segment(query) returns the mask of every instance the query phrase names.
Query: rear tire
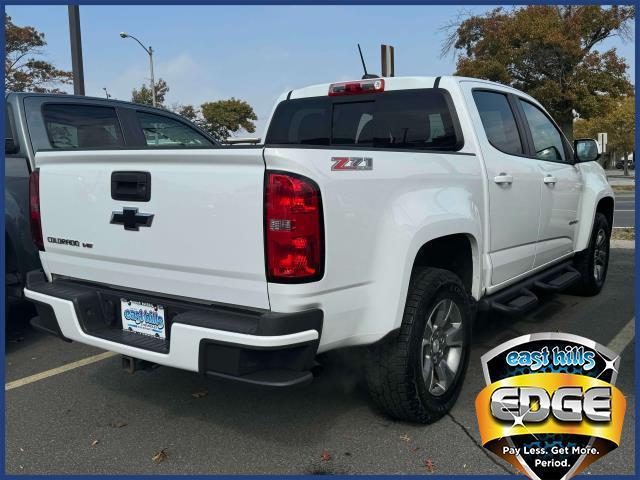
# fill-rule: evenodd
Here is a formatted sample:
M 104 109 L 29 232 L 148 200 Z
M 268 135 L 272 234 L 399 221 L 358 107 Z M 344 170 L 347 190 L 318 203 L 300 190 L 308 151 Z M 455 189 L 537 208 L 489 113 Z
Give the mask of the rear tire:
M 472 317 L 469 295 L 458 277 L 449 271 L 433 268 L 420 268 L 415 271 L 410 283 L 402 324 L 398 332 L 369 348 L 366 369 L 366 379 L 371 396 L 376 405 L 389 416 L 397 419 L 425 424 L 434 422 L 446 414 L 453 406 L 459 394 L 468 363 Z
M 587 249 L 577 254 L 574 258 L 574 265 L 581 275 L 581 280 L 569 290 L 569 293 L 584 296 L 592 296 L 598 294 L 601 290 L 605 282 L 608 269 L 611 229 L 607 218 L 604 214 L 597 212 L 595 217 L 589 245 Z

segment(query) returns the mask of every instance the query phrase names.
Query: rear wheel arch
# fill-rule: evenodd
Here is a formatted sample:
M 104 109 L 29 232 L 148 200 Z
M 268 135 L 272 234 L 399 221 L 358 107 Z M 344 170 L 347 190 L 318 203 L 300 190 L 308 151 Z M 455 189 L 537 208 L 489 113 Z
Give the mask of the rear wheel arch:
M 420 247 L 415 257 L 413 265 L 412 272 L 419 268 L 432 267 L 450 271 L 459 277 L 468 293 L 472 295 L 477 291 L 479 286 L 478 263 L 478 244 L 476 239 L 473 235 L 466 233 L 457 233 L 431 239 Z

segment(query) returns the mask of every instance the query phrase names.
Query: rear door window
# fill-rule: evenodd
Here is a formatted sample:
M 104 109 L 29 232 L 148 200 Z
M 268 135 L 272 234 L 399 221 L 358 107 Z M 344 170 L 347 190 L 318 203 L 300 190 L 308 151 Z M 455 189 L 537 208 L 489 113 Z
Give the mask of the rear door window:
M 438 89 L 416 89 L 355 96 L 351 98 L 316 97 L 284 101 L 277 107 L 270 125 L 265 143 L 275 145 L 312 145 L 325 146 L 329 145 L 368 148 L 438 150 L 453 151 L 462 148 L 462 137 L 453 106 L 446 91 Z
M 210 147 L 214 144 L 200 133 L 184 123 L 172 118 L 147 112 L 137 111 L 136 114 L 144 135 L 148 147 L 169 147 L 178 148 L 201 147 Z
M 519 155 L 523 155 L 524 152 L 522 143 L 513 112 L 510 106 L 506 95 L 497 92 L 479 91 L 474 91 L 473 95 L 487 138 L 492 145 L 499 150 L 505 153 Z
M 51 148 L 58 149 L 106 148 L 125 146 L 121 128 L 114 108 L 102 106 L 66 104 L 52 103 L 43 105 L 42 109 L 45 126 Z

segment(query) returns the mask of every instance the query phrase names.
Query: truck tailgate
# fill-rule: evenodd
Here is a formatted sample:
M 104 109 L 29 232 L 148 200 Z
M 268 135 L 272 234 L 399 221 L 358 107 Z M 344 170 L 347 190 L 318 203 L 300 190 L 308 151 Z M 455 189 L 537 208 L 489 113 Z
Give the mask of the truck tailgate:
M 49 273 L 126 288 L 217 303 L 232 304 L 265 309 L 269 308 L 263 246 L 263 193 L 264 165 L 261 148 L 247 149 L 84 151 L 47 151 L 36 154 L 36 164 L 40 170 L 40 200 L 44 241 L 43 264 Z M 133 178 L 148 178 L 150 182 L 149 201 L 113 199 L 112 172 L 138 172 Z M 117 199 L 131 186 L 125 174 L 116 194 Z M 135 215 L 131 209 L 139 209 Z

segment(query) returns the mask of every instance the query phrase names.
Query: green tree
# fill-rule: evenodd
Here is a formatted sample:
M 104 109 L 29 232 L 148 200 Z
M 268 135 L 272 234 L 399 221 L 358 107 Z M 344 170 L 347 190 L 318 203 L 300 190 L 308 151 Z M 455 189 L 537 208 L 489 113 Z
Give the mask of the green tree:
M 233 98 L 211 102 L 206 102 L 201 105 L 202 127 L 212 135 L 220 140 L 224 140 L 233 133 L 243 130 L 249 133 L 255 133 L 255 124 L 252 122 L 258 119 L 251 105 L 245 101 Z
M 39 32 L 31 26 L 20 27 L 13 23 L 10 16 L 5 15 L 5 91 L 22 91 L 58 93 L 65 93 L 55 86 L 58 85 L 70 84 L 72 80 L 72 73 L 57 68 L 51 63 L 41 59 L 42 53 L 41 49 L 47 45 L 44 33 Z
M 633 152 L 635 147 L 635 97 L 629 96 L 610 103 L 609 108 L 604 114 L 588 119 L 577 119 L 574 124 L 575 137 L 580 138 L 596 138 L 598 133 L 602 132 L 606 132 L 608 137 L 607 146 L 608 151 L 615 160 L 621 153 L 624 159 L 625 175 L 628 175 L 627 162 L 629 153 Z
M 627 66 L 613 48 L 601 53 L 594 48 L 607 38 L 617 35 L 630 39 L 630 24 L 635 15 L 634 6 L 615 6 L 604 8 L 598 5 L 570 6 L 535 5 L 508 10 L 497 8 L 483 15 L 470 17 L 444 27 L 451 33 L 443 46 L 443 55 L 452 50 L 458 54 L 456 75 L 488 79 L 512 86 L 528 93 L 540 101 L 556 119 L 567 136 L 571 139 L 574 112 L 584 119 L 598 116 L 608 109 L 607 102 L 632 93 L 633 87 L 626 76 Z
M 195 123 L 200 122 L 199 116 L 199 112 L 194 106 L 190 105 L 176 105 L 172 110 L 176 113 L 182 116 Z
M 147 86 L 144 82 L 140 89 L 134 89 L 133 88 L 131 102 L 147 105 L 153 105 L 153 98 L 151 85 Z M 156 106 L 162 108 L 164 105 L 165 97 L 169 90 L 167 83 L 163 79 L 159 78 L 155 83 L 156 89 Z
M 255 126 L 252 122 L 258 119 L 252 107 L 245 101 L 233 98 L 232 99 L 207 102 L 203 103 L 198 109 L 192 105 L 175 104 L 170 107 L 172 111 L 184 117 L 192 122 L 202 129 L 206 131 L 223 143 L 230 136 L 237 133 L 242 130 L 251 133 L 255 132 Z

